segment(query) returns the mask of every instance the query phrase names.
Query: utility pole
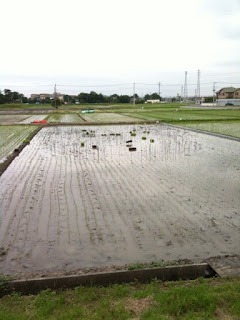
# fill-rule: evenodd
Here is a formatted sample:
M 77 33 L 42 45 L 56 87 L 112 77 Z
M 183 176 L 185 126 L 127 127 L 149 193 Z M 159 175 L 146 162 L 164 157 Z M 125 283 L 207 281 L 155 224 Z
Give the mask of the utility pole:
M 200 105 L 200 70 L 198 70 L 198 77 L 197 82 L 196 97 L 196 104 L 198 104 L 199 103 Z
M 57 109 L 56 101 L 57 97 L 56 89 L 56 85 L 55 83 L 54 90 L 54 99 L 55 109 Z
M 135 83 L 133 83 L 133 104 L 135 107 Z
M 160 88 L 161 85 L 159 81 L 158 85 L 159 89 L 159 94 L 160 100 L 161 102 L 161 92 L 160 90 L 161 86 Z
M 185 76 L 184 91 L 184 102 L 187 102 L 188 98 L 187 82 L 187 71 L 185 71 Z
M 213 85 L 213 105 L 214 107 L 214 102 L 215 90 L 215 86 L 216 82 L 214 82 Z

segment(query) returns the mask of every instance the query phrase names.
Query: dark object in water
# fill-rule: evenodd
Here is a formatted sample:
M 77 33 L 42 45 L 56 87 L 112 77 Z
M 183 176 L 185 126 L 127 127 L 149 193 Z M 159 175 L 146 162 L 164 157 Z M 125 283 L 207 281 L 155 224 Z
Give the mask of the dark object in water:
M 129 147 L 129 151 L 136 151 L 138 149 L 135 147 Z

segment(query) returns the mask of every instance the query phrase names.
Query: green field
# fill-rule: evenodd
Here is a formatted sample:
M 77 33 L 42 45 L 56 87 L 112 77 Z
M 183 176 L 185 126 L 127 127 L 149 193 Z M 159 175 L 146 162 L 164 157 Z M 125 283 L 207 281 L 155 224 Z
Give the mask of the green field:
M 13 126 L 0 126 L 0 162 L 4 160 L 13 150 L 23 143 L 24 139 L 28 138 L 29 135 L 35 131 L 37 127 L 36 126 L 24 125 L 15 126 L 17 125 Z
M 48 290 L 41 293 L 35 296 L 20 296 L 17 294 L 3 297 L 0 301 L 0 319 L 4 320 L 47 319 L 57 320 L 70 319 L 92 319 L 96 320 L 109 319 L 117 320 L 126 319 L 149 319 L 153 320 L 166 319 L 224 319 L 235 320 L 239 319 L 240 311 L 240 278 L 224 279 L 219 278 L 215 279 L 200 279 L 193 281 L 165 282 L 153 281 L 149 284 L 144 285 L 139 283 L 123 285 L 115 285 L 107 287 L 92 287 L 88 288 L 80 287 L 70 290 L 61 291 L 57 292 Z
M 38 105 L 34 104 L 0 104 L 0 110 L 13 110 L 30 109 L 53 109 L 54 111 L 54 108 L 49 104 Z
M 113 113 L 101 112 L 103 113 L 96 112 L 98 113 L 88 114 L 82 114 L 81 116 L 88 122 L 106 122 L 110 123 L 115 122 L 141 122 L 141 120 L 131 116 L 119 114 L 117 113 Z
M 116 122 L 134 122 L 138 123 L 140 121 L 156 121 L 174 124 L 186 127 L 213 132 L 236 137 L 239 137 L 239 133 L 240 109 L 211 109 L 184 108 L 184 105 L 179 103 L 168 103 L 164 104 L 143 104 L 134 106 L 130 104 L 102 105 L 98 104 L 94 105 L 62 105 L 59 110 L 54 109 L 49 105 L 1 105 L 0 108 L 9 110 L 11 113 L 11 110 L 28 108 L 29 112 L 28 116 L 24 115 L 2 115 L 2 123 L 11 124 L 16 123 L 17 119 L 24 119 L 30 116 L 32 109 L 51 108 L 52 112 L 47 118 L 48 122 L 53 123 L 81 123 L 85 121 L 88 122 L 105 122 L 109 123 Z M 87 108 L 94 109 L 96 113 L 90 114 L 81 114 L 81 110 Z
M 51 123 L 79 123 L 84 121 L 79 116 L 77 113 L 65 113 L 67 114 L 61 113 L 52 113 L 47 119 L 48 122 Z
M 233 121 L 229 120 L 231 121 L 221 121 L 195 122 L 185 122 L 177 125 L 180 125 L 186 127 L 200 130 L 221 134 L 240 138 L 240 119 L 239 121 L 235 120 Z
M 240 110 L 195 110 L 189 109 L 191 110 L 181 109 L 171 109 L 169 110 L 148 110 L 135 112 L 131 112 L 131 115 L 147 120 L 155 120 L 167 122 L 175 121 L 179 121 L 199 120 L 203 121 L 208 120 L 217 120 L 236 119 L 240 119 Z M 125 112 L 126 116 L 128 114 Z

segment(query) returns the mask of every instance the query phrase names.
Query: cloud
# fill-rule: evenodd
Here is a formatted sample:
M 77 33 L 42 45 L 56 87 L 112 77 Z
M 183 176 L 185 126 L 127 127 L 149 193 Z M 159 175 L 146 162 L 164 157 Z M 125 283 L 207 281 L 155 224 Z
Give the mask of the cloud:
M 201 4 L 202 10 L 214 15 L 215 16 L 219 16 L 219 17 L 223 16 L 227 16 L 235 14 L 235 13 L 240 11 L 240 1 L 238 0 L 221 1 L 217 0 L 210 0 L 212 1 L 207 0 L 203 0 Z

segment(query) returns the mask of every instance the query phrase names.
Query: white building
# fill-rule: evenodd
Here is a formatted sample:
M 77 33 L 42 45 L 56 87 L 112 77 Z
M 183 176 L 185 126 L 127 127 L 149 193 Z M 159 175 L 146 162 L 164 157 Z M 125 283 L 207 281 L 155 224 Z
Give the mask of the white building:
M 156 103 L 160 103 L 160 100 L 158 99 L 154 99 L 156 100 L 148 100 L 144 103 L 152 103 L 152 104 Z

